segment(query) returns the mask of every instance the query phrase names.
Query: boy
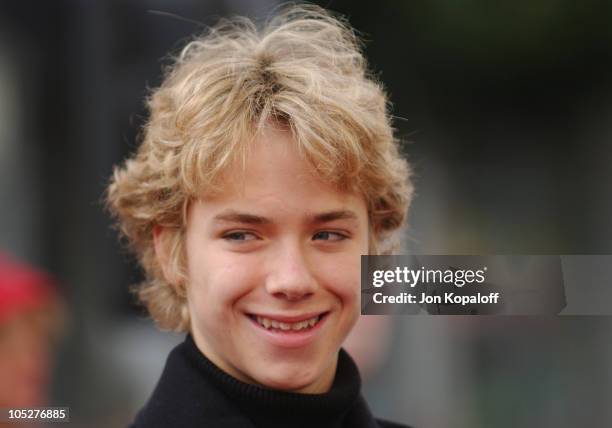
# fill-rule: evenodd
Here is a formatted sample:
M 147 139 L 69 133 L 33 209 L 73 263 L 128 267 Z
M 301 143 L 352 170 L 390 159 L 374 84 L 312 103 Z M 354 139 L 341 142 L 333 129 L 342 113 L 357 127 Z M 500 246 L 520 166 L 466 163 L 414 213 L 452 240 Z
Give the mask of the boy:
M 148 101 L 150 114 L 142 143 L 134 157 L 115 170 L 108 192 L 109 206 L 148 275 L 138 294 L 160 328 L 189 332 L 184 343 L 173 350 L 151 399 L 135 419 L 134 427 L 390 427 L 398 425 L 373 419 L 360 393 L 359 374 L 349 355 L 339 348 L 359 316 L 360 255 L 388 253 L 404 220 L 411 194 L 408 164 L 399 155 L 387 111 L 387 99 L 379 84 L 369 76 L 353 30 L 318 7 L 304 6 L 287 8 L 259 31 L 250 20 L 242 18 L 220 22 L 205 35 L 188 43 Z

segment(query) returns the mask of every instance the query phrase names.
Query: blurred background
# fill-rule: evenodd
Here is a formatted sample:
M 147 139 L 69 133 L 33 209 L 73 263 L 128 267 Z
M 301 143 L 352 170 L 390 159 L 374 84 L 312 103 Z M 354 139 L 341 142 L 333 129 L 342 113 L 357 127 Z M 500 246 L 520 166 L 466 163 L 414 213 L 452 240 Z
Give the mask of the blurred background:
M 41 321 L 0 321 L 0 373 L 9 373 L 16 349 L 28 356 L 33 345 L 14 333 L 14 324 L 45 338 L 46 348 L 33 351 L 46 361 L 23 370 L 37 373 L 38 401 L 71 408 L 71 426 L 102 427 L 125 426 L 149 396 L 169 351 L 183 336 L 157 332 L 127 290 L 142 277 L 135 261 L 121 246 L 100 201 L 113 166 L 135 150 L 147 89 L 159 85 L 164 55 L 179 48 L 186 37 L 228 14 L 264 16 L 277 4 L 271 0 L 122 0 L 59 0 L 51 2 L 22 0 L 0 2 L 0 250 L 49 274 L 55 293 L 32 287 L 27 312 L 42 310 L 62 327 L 40 330 Z M 416 194 L 404 250 L 424 254 L 609 254 L 612 242 L 612 2 L 555 0 L 508 1 L 434 0 L 426 1 L 320 1 L 321 5 L 346 15 L 365 39 L 368 59 L 390 94 L 398 134 L 415 169 Z M 382 332 L 376 356 L 361 345 L 366 395 L 377 415 L 423 428 L 612 426 L 612 319 L 608 317 L 403 317 L 373 321 L 363 328 Z M 10 406 L 10 392 L 3 405 Z

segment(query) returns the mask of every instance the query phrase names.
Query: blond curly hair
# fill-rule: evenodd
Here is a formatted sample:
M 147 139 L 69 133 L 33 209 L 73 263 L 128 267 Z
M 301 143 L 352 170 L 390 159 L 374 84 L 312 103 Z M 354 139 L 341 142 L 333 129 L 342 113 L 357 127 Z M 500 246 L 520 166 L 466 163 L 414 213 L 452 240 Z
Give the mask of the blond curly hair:
M 223 190 L 222 175 L 232 165 L 244 165 L 249 142 L 268 123 L 280 124 L 289 129 L 301 153 L 319 176 L 341 189 L 359 192 L 365 197 L 370 223 L 370 253 L 385 254 L 392 250 L 412 196 L 409 165 L 399 152 L 398 141 L 394 138 L 387 98 L 381 84 L 368 72 L 359 41 L 351 27 L 343 20 L 318 7 L 301 5 L 283 8 L 259 30 L 251 20 L 241 17 L 221 21 L 186 44 L 167 69 L 163 83 L 152 91 L 147 101 L 149 116 L 143 130 L 143 140 L 136 153 L 115 169 L 107 191 L 107 204 L 120 229 L 144 268 L 147 280 L 137 288 L 140 299 L 160 328 L 180 331 L 189 330 L 189 317 L 184 286 L 184 242 L 187 208 L 191 200 Z M 153 229 L 158 225 L 170 231 L 164 242 L 170 263 L 177 275 L 175 280 L 167 279 L 155 255 Z

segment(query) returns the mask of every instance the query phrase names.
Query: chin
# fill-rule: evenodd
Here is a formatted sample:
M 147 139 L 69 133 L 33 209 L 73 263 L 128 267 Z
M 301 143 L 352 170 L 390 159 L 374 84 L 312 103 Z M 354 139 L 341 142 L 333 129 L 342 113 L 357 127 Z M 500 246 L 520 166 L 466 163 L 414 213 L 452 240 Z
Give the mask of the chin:
M 254 379 L 259 383 L 268 388 L 292 392 L 300 392 L 308 388 L 315 383 L 322 375 L 322 370 L 316 370 L 313 368 L 306 368 L 303 365 L 295 367 L 273 367 L 273 371 L 266 370 Z

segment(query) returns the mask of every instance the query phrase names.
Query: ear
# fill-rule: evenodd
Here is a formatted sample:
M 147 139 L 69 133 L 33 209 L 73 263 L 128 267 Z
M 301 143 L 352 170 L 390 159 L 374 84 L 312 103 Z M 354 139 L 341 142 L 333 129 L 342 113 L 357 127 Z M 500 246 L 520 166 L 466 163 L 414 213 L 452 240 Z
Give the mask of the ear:
M 162 270 L 165 281 L 174 286 L 179 286 L 179 278 L 175 268 L 170 261 L 171 247 L 171 234 L 168 229 L 160 225 L 155 225 L 153 228 L 153 234 L 154 248 L 157 261 Z

